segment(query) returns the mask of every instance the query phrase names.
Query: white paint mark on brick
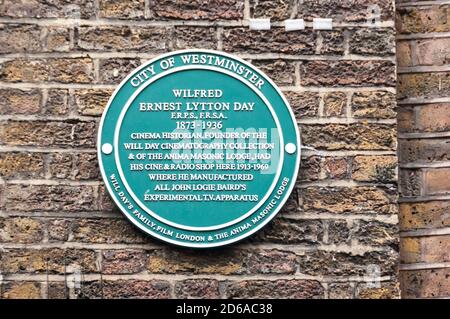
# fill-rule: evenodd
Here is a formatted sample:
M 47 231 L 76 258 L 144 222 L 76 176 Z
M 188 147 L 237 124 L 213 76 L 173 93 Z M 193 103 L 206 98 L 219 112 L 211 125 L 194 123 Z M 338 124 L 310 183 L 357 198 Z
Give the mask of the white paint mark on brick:
M 370 264 L 366 266 L 366 273 L 365 278 L 366 284 L 366 288 L 370 289 L 371 288 L 380 288 L 381 286 L 381 270 L 379 265 L 374 264 Z
M 250 19 L 249 22 L 249 26 L 251 30 L 270 30 L 270 19 Z
M 330 18 L 314 18 L 313 21 L 313 29 L 318 30 L 332 30 L 333 26 L 332 25 L 332 19 Z
M 299 30 L 304 30 L 305 28 L 305 24 L 303 19 L 287 19 L 289 20 L 285 20 L 285 28 L 286 32 L 294 31 Z
M 67 276 L 67 287 L 73 289 L 80 289 L 81 287 L 82 277 L 82 273 L 81 266 L 75 263 L 74 264 L 68 265 L 66 269 L 66 273 L 71 274 Z
M 375 4 L 368 6 L 367 12 L 368 10 L 367 17 L 367 23 L 369 27 L 379 27 L 381 24 L 381 10 L 379 6 Z

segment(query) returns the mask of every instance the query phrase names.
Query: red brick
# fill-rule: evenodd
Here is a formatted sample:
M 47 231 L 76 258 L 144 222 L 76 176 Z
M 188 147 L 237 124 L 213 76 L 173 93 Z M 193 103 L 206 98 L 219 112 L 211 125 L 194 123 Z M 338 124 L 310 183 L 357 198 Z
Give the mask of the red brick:
M 129 221 L 122 219 L 111 219 L 107 218 L 91 219 L 85 219 L 79 218 L 73 221 L 72 228 L 73 241 L 87 243 L 119 243 L 132 244 L 149 242 L 154 239 L 144 236 L 144 234 L 132 225 Z
M 293 10 L 294 5 L 294 1 L 278 0 L 250 0 L 250 13 L 253 18 L 269 18 L 274 21 L 278 21 L 282 20 L 289 19 Z
M 444 201 L 427 201 L 429 202 L 415 203 L 400 203 L 400 207 L 399 222 L 401 230 L 426 229 L 444 227 L 450 226 L 450 215 L 447 214 L 450 209 L 450 202 Z
M 90 115 L 97 116 L 101 115 L 108 102 L 109 98 L 112 96 L 113 91 L 109 89 L 79 89 L 74 91 L 73 96 L 73 102 L 76 108 L 80 114 L 85 115 Z
M 320 43 L 316 49 L 316 53 L 326 55 L 343 55 L 345 50 L 344 45 L 344 32 L 341 30 L 327 31 L 320 31 L 319 33 L 321 38 Z
M 216 49 L 217 47 L 217 32 L 216 28 L 212 27 L 205 27 L 183 26 L 176 26 L 172 38 L 172 42 L 175 49 L 189 49 L 193 48 Z
M 3 122 L 0 127 L 0 143 L 4 145 L 41 146 L 61 146 L 84 147 L 95 147 L 96 121 L 88 122 L 73 120 L 69 122 L 55 121 L 11 121 Z
M 106 51 L 126 51 L 149 52 L 162 52 L 168 49 L 169 29 L 161 27 L 146 27 L 116 26 L 105 26 L 85 27 L 83 26 L 78 29 L 78 47 L 83 50 Z
M 399 192 L 400 196 L 406 197 L 410 197 L 419 196 L 424 192 L 422 192 L 423 186 L 423 170 L 419 169 L 408 169 L 404 168 L 399 171 Z
M 10 60 L 3 62 L 0 68 L 0 80 L 8 82 L 28 82 L 39 83 L 47 81 L 51 82 L 72 83 L 92 83 L 94 79 L 94 71 L 93 60 L 89 58 L 54 58 L 46 60 L 36 59 L 22 59 Z
M 362 28 L 353 31 L 350 36 L 349 43 L 349 51 L 351 54 L 368 55 L 376 55 L 380 56 L 387 55 L 394 55 L 395 51 L 395 29 L 385 29 Z
M 43 298 L 42 294 L 41 285 L 39 282 L 34 282 L 16 281 L 14 282 L 9 282 L 5 283 L 1 297 L 5 299 L 41 299 Z
M 52 219 L 48 221 L 48 238 L 50 242 L 55 242 L 68 241 L 69 239 L 70 233 L 71 231 L 70 226 L 71 228 L 71 223 L 70 219 Z
M 233 53 L 237 52 L 248 53 L 266 53 L 271 52 L 283 54 L 305 54 L 310 55 L 315 53 L 315 34 L 309 31 L 286 32 L 284 28 L 273 28 L 269 31 L 256 31 L 248 30 L 248 28 L 231 28 L 229 29 L 225 29 L 222 35 L 223 49 Z
M 43 40 L 45 47 L 45 51 L 52 52 L 68 52 L 71 48 L 71 30 L 63 27 L 48 27 L 45 32 L 45 39 Z
M 299 171 L 298 179 L 301 181 L 311 181 L 318 180 L 321 178 L 322 164 L 322 158 L 318 156 L 310 156 L 310 157 L 302 159 L 301 162 L 301 167 Z
M 334 157 L 324 157 L 323 162 L 322 175 L 324 179 L 344 179 L 349 178 L 350 164 L 348 158 Z
M 435 39 L 417 40 L 415 48 L 415 56 L 417 60 L 416 65 L 428 65 L 439 66 L 448 64 L 450 61 L 450 38 L 433 38 Z
M 9 185 L 4 192 L 3 197 L 4 205 L 5 209 L 11 210 L 26 211 L 88 211 L 97 210 L 98 206 L 96 202 L 96 187 L 87 185 L 80 186 L 58 185 Z
M 37 89 L 0 89 L 0 95 L 2 96 L 2 100 L 0 100 L 0 114 L 24 114 L 26 115 L 39 113 L 41 109 L 41 92 Z
M 413 98 L 430 98 L 447 97 L 450 93 L 450 72 L 438 72 L 430 73 L 424 72 L 426 73 L 407 73 L 398 75 L 398 99 Z
M 402 41 L 398 40 L 397 42 L 396 53 L 397 62 L 399 67 L 405 67 L 412 66 L 412 64 L 413 66 L 411 45 L 409 41 Z
M 328 298 L 331 299 L 353 299 L 354 291 L 354 289 L 350 283 L 329 283 L 328 286 Z
M 400 299 L 400 288 L 398 283 L 393 278 L 392 281 L 386 282 L 380 282 L 378 287 L 371 286 L 370 283 L 359 283 L 356 287 L 355 292 L 356 298 L 361 299 Z
M 95 17 L 94 0 L 63 0 L 56 2 L 50 2 L 46 0 L 22 1 L 10 0 L 3 0 L 0 6 L 0 15 L 15 18 L 90 18 Z
M 396 119 L 396 106 L 397 106 L 395 94 L 385 91 L 371 91 L 369 92 L 356 92 L 352 95 L 351 100 L 351 105 L 353 117 L 358 118 L 392 119 Z
M 301 2 L 300 2 L 297 12 L 297 18 L 303 18 L 307 20 L 312 20 L 312 18 L 333 18 L 334 21 L 339 22 L 368 22 L 373 16 L 371 12 L 371 8 L 366 0 L 329 0 L 325 1 L 321 0 L 310 0 Z M 380 11 L 380 21 L 388 20 L 392 20 L 394 16 L 394 11 L 393 2 L 389 0 L 371 0 L 370 4 L 378 7 Z
M 450 297 L 450 268 L 439 268 L 441 269 L 421 270 L 416 270 L 400 271 L 400 279 L 402 290 L 402 298 L 423 298 L 446 297 Z
M 302 128 L 301 132 L 304 145 L 312 146 L 317 149 L 334 150 L 396 150 L 396 126 L 380 124 L 364 124 L 360 123 L 350 125 L 346 124 L 338 124 L 312 125 L 306 124 L 301 126 Z
M 55 115 L 55 116 L 68 114 L 69 110 L 69 93 L 68 89 L 49 89 L 47 92 L 47 99 L 45 100 L 43 112 L 48 115 Z
M 376 181 L 380 182 L 385 183 L 391 182 L 396 180 L 397 158 L 396 156 L 355 156 L 352 163 L 352 179 L 359 181 Z
M 208 20 L 212 21 L 219 20 L 237 20 L 243 18 L 244 3 L 242 1 L 234 0 L 215 0 L 209 1 L 207 5 L 202 0 L 182 0 L 175 3 L 170 0 L 150 0 L 149 4 L 150 10 L 150 18 L 156 20 L 160 19 L 165 20 L 175 19 L 178 20 Z
M 407 163 L 411 162 L 428 163 L 450 160 L 450 141 L 445 138 L 439 139 L 399 139 L 399 149 L 398 151 L 400 163 Z
M 304 117 L 314 117 L 318 115 L 318 111 L 320 100 L 319 94 L 314 92 L 300 92 L 288 91 L 283 93 L 284 94 L 294 112 L 297 119 L 301 119 Z
M 398 258 L 397 252 L 393 250 L 385 251 L 374 251 L 361 254 L 356 254 L 341 252 L 315 250 L 299 257 L 299 273 L 310 275 L 335 276 L 366 276 L 370 274 L 370 270 L 369 265 L 375 265 L 379 267 L 381 276 L 397 276 Z
M 328 244 L 335 244 L 339 245 L 346 244 L 350 244 L 352 237 L 352 231 L 351 227 L 347 221 L 343 220 L 330 220 L 326 222 L 327 224 L 328 238 L 326 242 Z
M 103 289 L 102 297 L 109 299 L 127 298 L 138 299 L 166 299 L 170 298 L 170 292 L 171 290 L 169 282 L 162 280 L 151 280 L 147 281 L 141 280 L 119 280 L 117 281 L 108 281 L 104 282 Z
M 450 168 L 436 168 L 432 169 L 426 169 L 424 176 L 424 182 L 425 194 L 432 195 L 439 194 L 443 194 L 450 193 Z
M 398 228 L 397 224 L 388 223 L 376 221 L 368 221 L 360 220 L 355 225 L 352 230 L 352 239 L 363 245 L 378 246 L 388 246 L 394 248 L 398 250 L 399 239 Z
M 415 126 L 417 131 L 426 132 L 437 132 L 446 131 L 450 130 L 450 103 L 441 103 L 439 104 L 427 104 L 416 107 L 416 111 Z
M 0 153 L 0 176 L 5 179 L 24 178 L 38 178 L 44 176 L 44 155 L 40 153 L 24 153 L 13 152 L 9 153 Z
M 287 86 L 295 84 L 295 68 L 293 62 L 289 61 L 281 60 L 256 60 L 251 62 L 260 69 L 272 79 L 277 85 L 282 86 Z
M 320 220 L 301 220 L 282 217 L 278 217 L 273 220 L 253 237 L 250 237 L 249 241 L 254 242 L 265 242 L 283 244 L 319 244 L 323 242 L 324 228 L 323 222 Z
M 0 48 L 0 53 L 40 52 L 42 50 L 41 46 L 40 41 L 41 30 L 39 26 L 31 24 L 0 24 L 0 42 L 2 45 Z
M 99 64 L 99 68 L 100 82 L 107 84 L 119 84 L 132 70 L 136 68 L 142 63 L 137 59 L 123 58 L 112 58 L 110 59 L 106 59 L 100 60 Z
M 99 0 L 99 13 L 100 17 L 110 18 L 129 19 L 140 19 L 144 18 L 145 0 L 127 1 L 129 0 Z
M 48 170 L 52 178 L 60 179 L 83 180 L 100 180 L 100 174 L 97 161 L 97 155 L 94 153 L 78 153 L 74 152 L 72 153 L 57 153 L 49 155 L 48 166 Z
M 400 238 L 400 262 L 403 263 L 416 263 L 420 261 L 421 260 L 420 251 L 420 238 L 407 237 L 404 237 Z
M 414 107 L 404 106 L 401 107 L 397 109 L 397 128 L 399 133 L 411 132 L 414 131 L 415 127 L 415 112 Z
M 272 298 L 283 299 L 320 299 L 324 298 L 324 289 L 320 283 L 314 280 L 284 280 L 277 280 L 273 281 L 265 280 L 250 280 L 231 283 L 227 288 L 226 292 L 227 298 L 241 298 L 250 299 L 255 298 L 274 299 Z
M 219 286 L 219 282 L 217 280 L 209 279 L 187 279 L 175 283 L 175 294 L 177 298 L 186 299 L 215 299 L 220 298 Z
M 65 283 L 63 282 L 49 282 L 47 288 L 47 299 L 68 299 L 69 297 L 69 290 Z
M 44 237 L 44 233 L 45 225 L 43 221 L 36 219 L 24 217 L 11 217 L 7 218 L 0 218 L 0 242 L 19 243 L 38 243 L 42 241 Z
M 361 213 L 365 214 L 369 213 L 374 214 L 397 214 L 397 192 L 386 188 L 378 187 L 361 187 L 310 187 L 304 188 L 299 192 L 300 210 L 306 212 L 322 212 L 338 214 L 344 214 L 351 213 L 356 214 Z
M 49 248 L 43 249 L 6 249 L 0 253 L 0 270 L 4 273 L 23 273 L 46 274 L 63 274 L 67 272 L 71 273 L 77 269 L 74 268 L 78 267 L 80 271 L 85 273 L 89 272 L 93 273 L 98 272 L 97 259 L 97 254 L 94 250 L 86 249 L 71 249 Z
M 325 116 L 336 117 L 342 117 L 346 115 L 347 95 L 343 92 L 332 92 L 330 93 L 326 93 L 323 97 L 324 110 L 324 114 Z
M 443 5 L 441 6 L 414 7 L 402 8 L 397 9 L 396 21 L 397 31 L 400 33 L 416 33 L 439 32 L 446 32 L 450 30 L 450 17 L 448 5 Z
M 302 85 L 307 86 L 352 86 L 373 86 L 377 85 L 394 86 L 396 82 L 395 71 L 395 67 L 393 63 L 389 61 L 355 61 L 345 60 L 343 61 L 306 61 L 301 64 L 300 69 L 300 80 Z
M 296 213 L 298 210 L 299 205 L 298 200 L 298 194 L 297 189 L 293 189 L 293 190 L 289 196 L 288 199 L 281 209 L 280 212 L 280 214 L 284 214 L 288 215 L 294 213 Z
M 443 235 L 441 236 L 417 237 L 410 237 L 402 238 L 401 243 L 401 263 L 429 263 L 450 262 L 450 235 Z
M 139 250 L 108 250 L 102 252 L 102 272 L 105 274 L 129 274 L 138 273 L 144 270 L 146 266 L 147 262 L 147 255 L 145 251 Z
M 216 251 L 212 251 L 206 254 L 200 251 L 166 250 L 154 250 L 149 253 L 148 271 L 151 273 L 174 274 L 218 274 L 227 275 L 258 274 L 294 274 L 296 267 L 296 257 L 294 253 L 277 250 L 261 250 L 257 249 L 251 250 L 236 250 L 238 249 L 224 252 Z

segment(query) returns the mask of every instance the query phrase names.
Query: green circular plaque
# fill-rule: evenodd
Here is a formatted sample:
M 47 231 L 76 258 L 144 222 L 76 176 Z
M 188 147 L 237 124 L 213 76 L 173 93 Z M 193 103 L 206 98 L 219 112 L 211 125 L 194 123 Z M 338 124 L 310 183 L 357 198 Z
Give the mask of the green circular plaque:
M 120 84 L 111 97 L 101 119 L 98 140 L 98 151 L 101 173 L 111 197 L 129 220 L 145 232 L 159 239 L 176 245 L 201 248 L 225 245 L 242 239 L 254 233 L 272 219 L 286 201 L 295 183 L 300 159 L 300 139 L 295 119 L 287 101 L 275 84 L 257 68 L 238 58 L 221 52 L 205 50 L 182 50 L 159 56 L 136 69 Z

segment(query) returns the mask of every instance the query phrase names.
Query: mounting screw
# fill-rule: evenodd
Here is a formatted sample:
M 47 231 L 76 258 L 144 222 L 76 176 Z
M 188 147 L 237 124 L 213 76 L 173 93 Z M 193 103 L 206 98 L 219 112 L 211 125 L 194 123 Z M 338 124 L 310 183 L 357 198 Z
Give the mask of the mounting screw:
M 313 21 L 313 29 L 318 30 L 332 30 L 332 19 L 330 18 L 314 18 Z
M 285 30 L 286 32 L 300 30 L 304 30 L 305 28 L 305 24 L 303 19 L 289 19 L 284 21 L 285 23 Z
M 111 154 L 113 150 L 113 146 L 109 143 L 106 143 L 102 145 L 101 149 L 103 153 L 107 155 Z
M 285 151 L 289 154 L 293 154 L 295 153 L 297 148 L 295 144 L 291 143 L 289 143 L 285 145 Z
M 270 30 L 271 25 L 270 20 L 271 19 L 251 19 L 250 18 L 249 23 L 250 30 Z

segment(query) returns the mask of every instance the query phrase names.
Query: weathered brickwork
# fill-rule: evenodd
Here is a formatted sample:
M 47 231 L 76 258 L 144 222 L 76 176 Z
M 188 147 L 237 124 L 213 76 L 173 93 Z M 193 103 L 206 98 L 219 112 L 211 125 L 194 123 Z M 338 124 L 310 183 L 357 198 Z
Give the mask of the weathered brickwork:
M 391 298 L 399 298 L 398 264 L 396 80 L 394 0 L 303 0 L 250 1 L 236 0 L 190 1 L 131 0 L 3 0 L 0 8 L 0 298 Z M 226 248 L 202 251 L 176 248 L 161 243 L 143 234 L 129 223 L 112 203 L 99 176 L 95 145 L 100 116 L 113 90 L 131 70 L 160 53 L 187 48 L 203 48 L 227 51 L 249 61 L 268 74 L 280 87 L 290 102 L 297 119 L 304 147 L 297 186 L 280 214 L 262 230 L 243 242 Z M 408 89 L 408 94 L 443 96 L 445 87 L 440 91 L 419 76 L 449 84 L 447 72 L 433 73 L 425 73 L 402 74 L 400 88 L 407 82 L 418 82 L 418 87 Z M 419 140 L 408 140 L 412 151 L 401 153 L 405 159 L 417 154 L 424 163 L 445 160 L 447 145 L 437 136 L 433 140 L 442 150 L 436 154 Z M 402 106 L 403 124 L 411 133 L 434 130 L 437 123 L 426 114 L 413 124 L 407 120 L 423 106 Z M 427 216 L 416 214 L 416 204 L 402 204 L 401 227 L 429 226 Z M 425 256 L 435 241 L 419 240 L 410 245 L 419 249 L 417 253 L 411 251 L 403 262 L 433 262 L 442 255 Z M 422 172 L 430 193 L 439 194 L 447 191 L 446 185 L 438 181 L 431 168 Z M 249 31 L 249 18 L 271 18 L 272 28 L 267 31 Z M 302 31 L 285 32 L 283 19 L 305 18 L 307 29 Z M 436 200 L 430 207 L 439 224 L 448 225 L 446 206 Z M 334 30 L 312 30 L 313 17 L 334 18 Z M 421 29 L 443 31 L 444 26 L 424 20 Z M 421 18 L 412 13 L 405 16 L 402 31 Z M 432 56 L 422 62 L 445 64 L 448 57 Z M 449 128 L 448 118 L 437 121 L 441 132 Z M 434 274 L 424 273 L 421 277 L 428 282 L 435 280 Z M 401 43 L 400 52 L 410 52 L 416 49 Z M 447 48 L 446 41 L 439 40 L 438 52 Z M 434 53 L 422 43 L 420 50 Z M 410 273 L 404 273 L 405 280 L 413 281 Z M 429 289 L 429 295 L 444 287 Z M 449 241 L 438 244 L 444 250 Z M 447 275 L 441 271 L 436 278 Z
M 398 81 L 398 114 L 400 185 L 400 210 L 399 219 L 401 243 L 400 277 L 403 298 L 450 298 L 450 243 L 449 239 L 450 229 L 449 207 L 450 203 L 450 163 L 449 159 L 450 139 L 450 75 L 448 71 L 450 54 L 450 5 L 432 1 L 417 3 L 406 1 L 397 1 L 397 14 L 396 21 L 398 34 L 397 39 Z

